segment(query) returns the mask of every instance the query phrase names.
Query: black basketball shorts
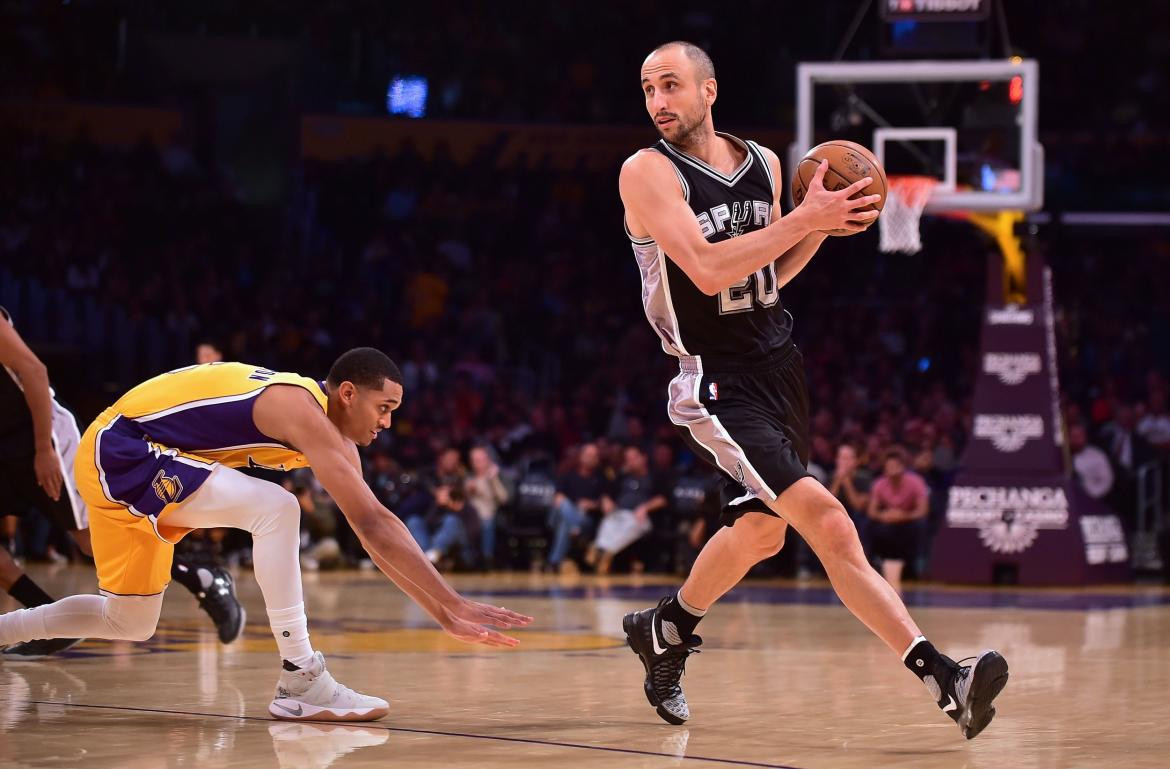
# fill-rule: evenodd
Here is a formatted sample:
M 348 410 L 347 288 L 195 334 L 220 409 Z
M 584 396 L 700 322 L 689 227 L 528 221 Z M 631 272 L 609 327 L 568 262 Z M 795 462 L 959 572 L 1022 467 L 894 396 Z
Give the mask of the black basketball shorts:
M 738 493 L 724 506 L 720 522 L 728 527 L 746 512 L 755 511 L 776 515 L 767 505 L 800 479 L 808 476 L 809 430 L 809 406 L 802 356 L 794 344 L 768 368 L 747 372 L 705 371 L 701 357 L 680 357 L 680 374 L 670 383 L 668 413 L 686 442 L 696 454 L 718 468 Z

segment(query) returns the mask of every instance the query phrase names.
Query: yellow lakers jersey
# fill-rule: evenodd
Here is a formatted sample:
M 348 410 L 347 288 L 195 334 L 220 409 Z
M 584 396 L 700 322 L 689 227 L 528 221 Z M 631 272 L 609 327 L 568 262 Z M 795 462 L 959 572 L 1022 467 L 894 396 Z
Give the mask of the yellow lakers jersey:
M 306 458 L 294 448 L 263 434 L 255 425 L 251 415 L 255 400 L 269 385 L 289 385 L 301 387 L 313 395 L 323 410 L 327 411 L 327 396 L 323 383 L 292 373 L 283 373 L 244 363 L 222 362 L 185 367 L 157 376 L 131 389 L 99 417 L 99 423 L 108 423 L 119 417 L 132 423 L 140 430 L 144 439 L 161 447 L 173 449 L 231 467 L 259 467 L 284 471 L 309 466 Z

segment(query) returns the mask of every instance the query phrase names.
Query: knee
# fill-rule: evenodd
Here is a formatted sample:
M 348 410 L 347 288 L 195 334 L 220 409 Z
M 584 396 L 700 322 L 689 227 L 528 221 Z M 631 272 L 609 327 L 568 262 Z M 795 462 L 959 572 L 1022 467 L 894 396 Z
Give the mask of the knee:
M 759 555 L 761 560 L 774 556 L 780 552 L 784 544 L 787 528 L 787 524 L 783 521 L 777 519 L 776 523 L 766 528 L 762 534 L 758 544 Z
M 124 640 L 140 642 L 150 640 L 153 636 L 157 627 L 157 623 L 150 623 L 149 625 L 145 624 L 129 628 L 121 635 Z
M 846 557 L 860 552 L 860 542 L 856 527 L 843 507 L 839 505 L 826 506 L 813 525 L 809 539 L 821 557 Z
M 299 533 L 301 507 L 296 495 L 275 484 L 268 484 L 273 487 L 268 491 L 258 507 L 262 512 L 263 517 L 258 523 L 257 530 L 252 534 L 261 534 L 282 528 L 295 528 Z
M 283 516 L 296 516 L 299 521 L 300 505 L 297 496 L 284 488 L 273 484 L 274 488 L 271 493 L 271 499 L 269 503 L 272 509 L 276 511 Z
M 732 530 L 737 530 L 745 548 L 749 550 L 757 562 L 776 555 L 783 547 L 787 526 L 786 522 L 778 517 L 760 514 L 748 514 L 735 523 Z
M 106 620 L 118 638 L 133 641 L 147 641 L 154 635 L 161 612 L 162 599 L 161 595 L 141 598 L 135 597 L 126 597 L 108 598 L 105 608 Z

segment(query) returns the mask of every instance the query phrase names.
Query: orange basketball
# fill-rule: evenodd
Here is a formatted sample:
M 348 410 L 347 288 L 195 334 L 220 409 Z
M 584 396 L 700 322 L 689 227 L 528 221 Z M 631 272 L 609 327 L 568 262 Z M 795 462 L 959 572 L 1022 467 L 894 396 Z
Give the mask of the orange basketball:
M 824 187 L 831 191 L 840 190 L 867 176 L 873 178 L 873 182 L 854 197 L 878 194 L 882 196 L 878 202 L 861 209 L 881 211 L 886 201 L 886 178 L 884 169 L 870 150 L 859 144 L 844 140 L 832 140 L 813 147 L 797 164 L 792 180 L 792 195 L 795 204 L 799 206 L 804 199 L 807 188 L 821 160 L 827 160 L 829 165 L 824 178 Z M 828 235 L 841 236 L 857 234 L 847 230 L 827 230 Z

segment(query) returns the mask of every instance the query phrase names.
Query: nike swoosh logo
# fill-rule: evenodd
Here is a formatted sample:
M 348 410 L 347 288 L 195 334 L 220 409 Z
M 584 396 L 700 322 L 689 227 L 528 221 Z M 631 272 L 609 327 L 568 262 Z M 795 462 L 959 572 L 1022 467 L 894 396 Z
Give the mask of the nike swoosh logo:
M 296 716 L 300 716 L 304 713 L 302 707 L 298 704 L 295 710 L 286 706 L 279 704 L 281 703 L 274 702 L 273 704 L 277 707 L 283 710 L 292 715 Z
M 652 623 L 651 629 L 652 647 L 655 655 L 660 655 L 665 653 L 667 650 L 659 645 L 658 635 Z
M 952 696 L 948 694 L 948 704 L 941 709 L 945 712 L 948 713 L 955 710 L 959 707 Z

